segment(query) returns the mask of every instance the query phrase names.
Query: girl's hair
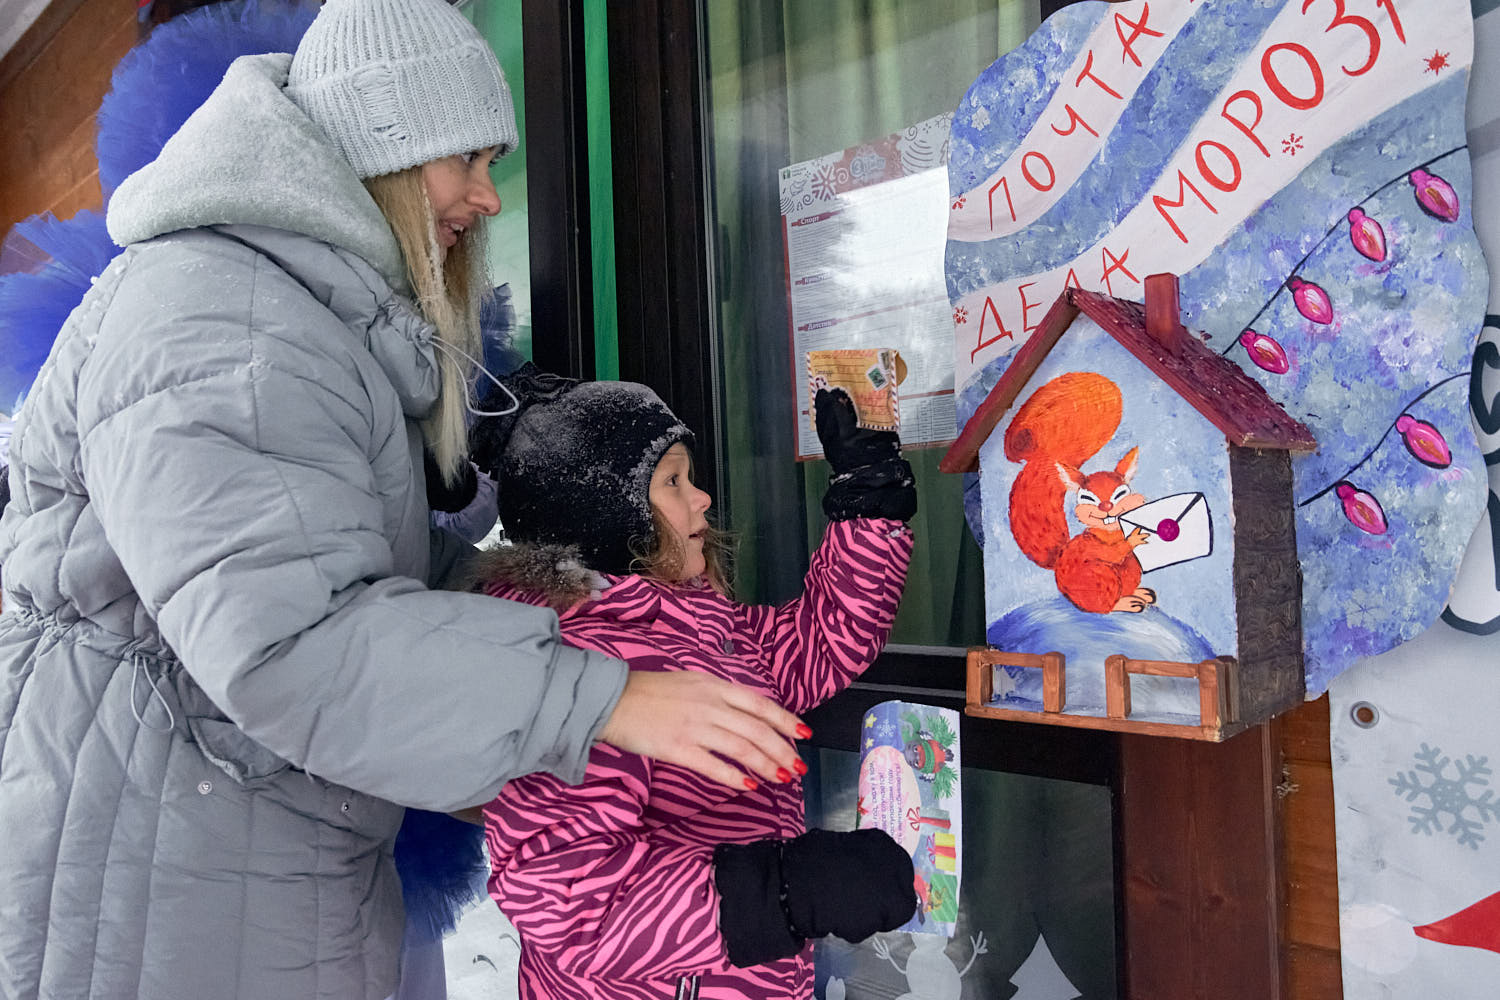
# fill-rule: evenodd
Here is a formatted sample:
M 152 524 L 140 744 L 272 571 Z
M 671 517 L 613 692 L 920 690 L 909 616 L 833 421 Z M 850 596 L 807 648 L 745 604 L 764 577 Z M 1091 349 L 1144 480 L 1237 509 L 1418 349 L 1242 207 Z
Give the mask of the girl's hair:
M 656 506 L 647 499 L 652 523 L 651 538 L 630 538 L 629 547 L 633 557 L 630 570 L 650 578 L 669 583 L 681 582 L 680 572 L 685 558 L 682 542 Z M 718 529 L 710 518 L 703 534 L 703 552 L 705 567 L 702 576 L 713 590 L 726 597 L 732 595 L 733 565 L 733 540 L 731 535 Z M 688 473 L 690 480 L 695 476 L 690 446 Z
M 680 571 L 685 555 L 681 541 L 653 503 L 651 509 L 653 532 L 652 539 L 632 539 L 631 550 L 636 553 L 630 569 L 650 578 L 671 583 L 680 582 Z M 733 537 L 710 523 L 703 533 L 703 553 L 706 565 L 702 575 L 712 589 L 727 597 L 732 595 L 733 559 Z
M 482 216 L 460 235 L 458 242 L 444 254 L 437 241 L 435 216 L 428 199 L 420 165 L 396 172 L 367 178 L 363 182 L 392 229 L 403 256 L 408 278 L 423 316 L 434 326 L 439 341 L 474 359 L 483 354 L 479 320 L 479 300 L 485 265 Z M 471 370 L 468 363 L 446 350 L 435 351 L 441 381 L 437 403 L 421 424 L 424 437 L 447 484 L 457 484 L 468 456 L 467 408 Z

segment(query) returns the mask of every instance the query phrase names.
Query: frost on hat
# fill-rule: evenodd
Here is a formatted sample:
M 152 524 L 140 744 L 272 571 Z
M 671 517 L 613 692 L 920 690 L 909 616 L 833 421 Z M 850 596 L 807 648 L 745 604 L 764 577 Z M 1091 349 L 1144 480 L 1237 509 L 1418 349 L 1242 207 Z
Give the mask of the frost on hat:
M 497 146 L 502 155 L 516 148 L 518 136 L 510 92 L 494 53 L 476 29 L 444 0 L 329 0 L 298 44 L 289 72 L 286 95 L 323 130 L 361 179 L 386 174 L 456 154 Z
M 518 398 L 521 408 L 515 415 L 489 427 L 476 427 L 475 456 L 481 467 L 490 464 L 499 483 L 501 521 L 508 537 L 519 542 L 577 545 L 588 567 L 606 573 L 628 573 L 635 554 L 651 543 L 653 532 L 649 495 L 651 477 L 661 457 L 676 442 L 692 445 L 692 434 L 649 387 L 630 382 L 578 382 L 545 375 L 529 364 L 504 380 Z

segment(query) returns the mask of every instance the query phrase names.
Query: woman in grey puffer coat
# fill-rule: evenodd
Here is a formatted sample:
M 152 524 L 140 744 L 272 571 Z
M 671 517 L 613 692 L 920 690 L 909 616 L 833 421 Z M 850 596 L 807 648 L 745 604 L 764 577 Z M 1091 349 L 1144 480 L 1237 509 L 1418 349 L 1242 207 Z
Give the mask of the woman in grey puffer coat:
M 428 590 L 469 550 L 454 537 L 430 532 L 420 457 L 425 443 L 449 472 L 464 462 L 465 354 L 478 354 L 463 268 L 482 217 L 499 211 L 487 164 L 517 143 L 509 95 L 492 52 L 444 0 L 330 0 L 295 54 L 244 57 L 150 165 L 123 182 L 109 204 L 109 232 L 125 248 L 69 319 L 18 417 L 10 454 L 12 499 L 0 525 L 5 614 L 0 619 L 0 998 L 385 998 L 394 988 L 403 917 L 391 846 L 405 805 L 448 811 L 490 800 L 509 777 L 540 770 L 577 780 L 597 739 L 693 768 L 738 789 L 742 776 L 724 756 L 767 778 L 793 763 L 797 719 L 747 691 L 699 675 L 630 673 L 622 663 L 559 645 L 553 613 L 482 596 Z

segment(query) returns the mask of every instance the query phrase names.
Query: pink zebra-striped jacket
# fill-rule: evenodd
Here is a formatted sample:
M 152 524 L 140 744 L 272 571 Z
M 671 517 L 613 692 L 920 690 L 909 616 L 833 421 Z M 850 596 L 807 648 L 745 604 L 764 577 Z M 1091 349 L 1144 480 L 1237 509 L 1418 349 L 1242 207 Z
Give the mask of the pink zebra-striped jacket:
M 812 996 L 811 947 L 790 958 L 746 969 L 730 966 L 717 924 L 719 900 L 712 880 L 712 851 L 718 843 L 794 836 L 805 831 L 801 783 L 761 783 L 755 791 L 733 791 L 685 769 L 596 744 L 584 780 L 573 787 L 546 773 L 515 779 L 484 809 L 491 862 L 490 893 L 521 934 L 520 996 L 537 1000 L 636 1000 L 695 997 L 704 1000 L 759 1000 Z M 568 644 L 620 657 L 637 669 L 696 670 L 744 684 L 800 714 L 836 694 L 870 665 L 886 641 L 902 592 L 913 545 L 911 532 L 898 520 L 833 521 L 810 563 L 803 596 L 779 607 L 740 605 L 706 588 L 677 587 L 634 576 L 613 578 L 601 596 L 559 613 L 562 638 Z M 545 604 L 545 596 L 496 582 L 484 588 L 494 596 Z

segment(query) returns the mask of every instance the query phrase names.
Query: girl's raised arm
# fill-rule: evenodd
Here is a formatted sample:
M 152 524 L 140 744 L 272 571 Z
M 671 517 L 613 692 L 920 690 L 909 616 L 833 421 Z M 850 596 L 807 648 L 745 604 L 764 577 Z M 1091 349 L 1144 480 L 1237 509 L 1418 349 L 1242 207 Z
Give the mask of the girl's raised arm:
M 772 650 L 771 669 L 785 704 L 794 711 L 806 711 L 843 688 L 867 668 L 884 645 L 899 605 L 913 546 L 912 536 L 905 524 L 916 512 L 916 494 L 911 468 L 901 456 L 897 433 L 859 428 L 852 400 L 840 389 L 818 391 L 814 401 L 817 431 L 834 474 L 822 504 L 831 523 L 805 577 L 803 596 L 776 610 L 767 626 L 766 641 Z

